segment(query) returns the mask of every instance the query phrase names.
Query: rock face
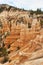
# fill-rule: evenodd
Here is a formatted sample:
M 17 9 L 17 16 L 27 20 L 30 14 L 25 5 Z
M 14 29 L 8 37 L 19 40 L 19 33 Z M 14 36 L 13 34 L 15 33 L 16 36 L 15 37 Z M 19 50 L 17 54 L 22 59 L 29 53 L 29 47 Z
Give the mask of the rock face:
M 4 62 L 2 62 L 3 59 L 1 60 L 0 61 L 1 64 L 0 65 L 39 65 L 43 65 L 43 28 L 41 28 L 40 23 L 37 19 L 37 17 L 34 21 L 34 19 L 29 17 L 29 15 L 30 15 L 28 11 L 23 10 L 12 7 L 8 5 L 0 5 L 0 9 L 2 9 L 0 13 L 0 42 L 1 44 L 0 49 L 3 48 L 5 48 L 7 52 L 7 54 L 8 60 L 6 61 L 6 58 L 5 50 L 3 51 L 2 49 L 3 53 L 2 55 L 4 55 L 1 57 L 0 58 L 1 59 L 3 57 L 5 58 L 4 60 L 7 62 L 2 63 Z M 28 25 L 30 22 L 31 26 L 29 29 Z M 0 53 L 1 55 L 1 51 Z

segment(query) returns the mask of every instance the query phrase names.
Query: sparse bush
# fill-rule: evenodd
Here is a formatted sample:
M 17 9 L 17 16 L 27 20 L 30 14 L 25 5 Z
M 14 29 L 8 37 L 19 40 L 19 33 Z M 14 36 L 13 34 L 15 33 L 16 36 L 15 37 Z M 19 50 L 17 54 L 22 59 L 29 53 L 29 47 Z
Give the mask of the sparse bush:
M 3 62 L 0 63 L 4 63 L 8 61 L 8 53 L 6 49 L 7 48 L 2 47 L 1 49 L 0 47 L 0 57 L 4 57 Z
M 31 28 L 31 24 L 29 22 L 28 24 L 28 28 Z
M 40 21 L 41 26 L 43 29 L 43 21 Z

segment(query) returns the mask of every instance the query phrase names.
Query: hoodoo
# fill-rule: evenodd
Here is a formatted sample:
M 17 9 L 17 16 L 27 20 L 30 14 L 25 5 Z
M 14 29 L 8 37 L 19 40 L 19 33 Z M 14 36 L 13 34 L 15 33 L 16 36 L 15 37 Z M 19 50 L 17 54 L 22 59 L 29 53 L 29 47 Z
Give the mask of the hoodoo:
M 2 5 L 1 4 L 0 9 L 2 9 L 2 11 L 0 13 L 0 65 L 43 65 L 43 27 L 42 27 L 40 22 L 41 22 L 40 18 L 41 17 L 37 18 L 37 15 L 32 15 L 31 16 L 30 11 L 28 11 L 17 8 L 11 7 L 13 6 L 5 5 L 4 6 Z

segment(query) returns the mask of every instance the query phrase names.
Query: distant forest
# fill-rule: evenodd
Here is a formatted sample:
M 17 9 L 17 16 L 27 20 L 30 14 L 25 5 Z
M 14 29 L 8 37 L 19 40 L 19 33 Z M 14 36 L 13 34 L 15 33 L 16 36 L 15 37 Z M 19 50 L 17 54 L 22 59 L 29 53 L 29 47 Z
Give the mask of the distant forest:
M 43 14 L 43 10 L 42 12 L 41 8 L 36 10 L 37 11 L 30 10 L 25 10 L 24 8 L 20 9 L 22 8 L 16 8 L 18 7 L 11 6 L 7 4 L 4 4 L 0 5 L 0 13 L 4 11 L 4 10 L 9 11 L 11 10 L 16 11 L 16 10 L 21 11 L 25 11 L 29 12 L 30 11 L 30 14 L 33 15 L 34 13 L 39 14 Z
M 34 13 L 39 14 L 43 14 L 43 11 L 40 9 L 35 10 L 37 11 L 30 10 L 30 12 L 33 16 Z

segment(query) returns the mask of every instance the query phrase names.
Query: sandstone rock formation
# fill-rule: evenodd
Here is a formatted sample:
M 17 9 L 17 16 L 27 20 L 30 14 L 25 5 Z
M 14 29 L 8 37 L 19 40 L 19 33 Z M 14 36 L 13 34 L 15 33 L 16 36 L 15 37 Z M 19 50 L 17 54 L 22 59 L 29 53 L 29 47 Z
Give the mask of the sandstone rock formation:
M 2 48 L 2 47 L 6 49 L 7 53 L 7 56 L 8 58 L 6 62 L 2 62 L 5 60 L 6 60 L 6 55 L 3 55 L 5 53 L 2 54 L 3 56 L 4 57 L 0 57 L 1 60 L 0 61 L 1 64 L 0 65 L 43 65 L 43 27 L 42 29 L 40 25 L 40 21 L 38 21 L 36 17 L 35 21 L 32 17 L 32 19 L 29 17 L 30 13 L 28 11 L 22 10 L 15 8 L 15 9 L 12 7 L 5 5 L 7 6 L 4 5 L 3 7 L 1 4 L 0 8 L 2 8 L 2 10 L 0 14 L 0 48 Z M 31 24 L 31 27 L 28 27 L 29 23 Z M 0 53 L 1 54 L 1 51 Z

